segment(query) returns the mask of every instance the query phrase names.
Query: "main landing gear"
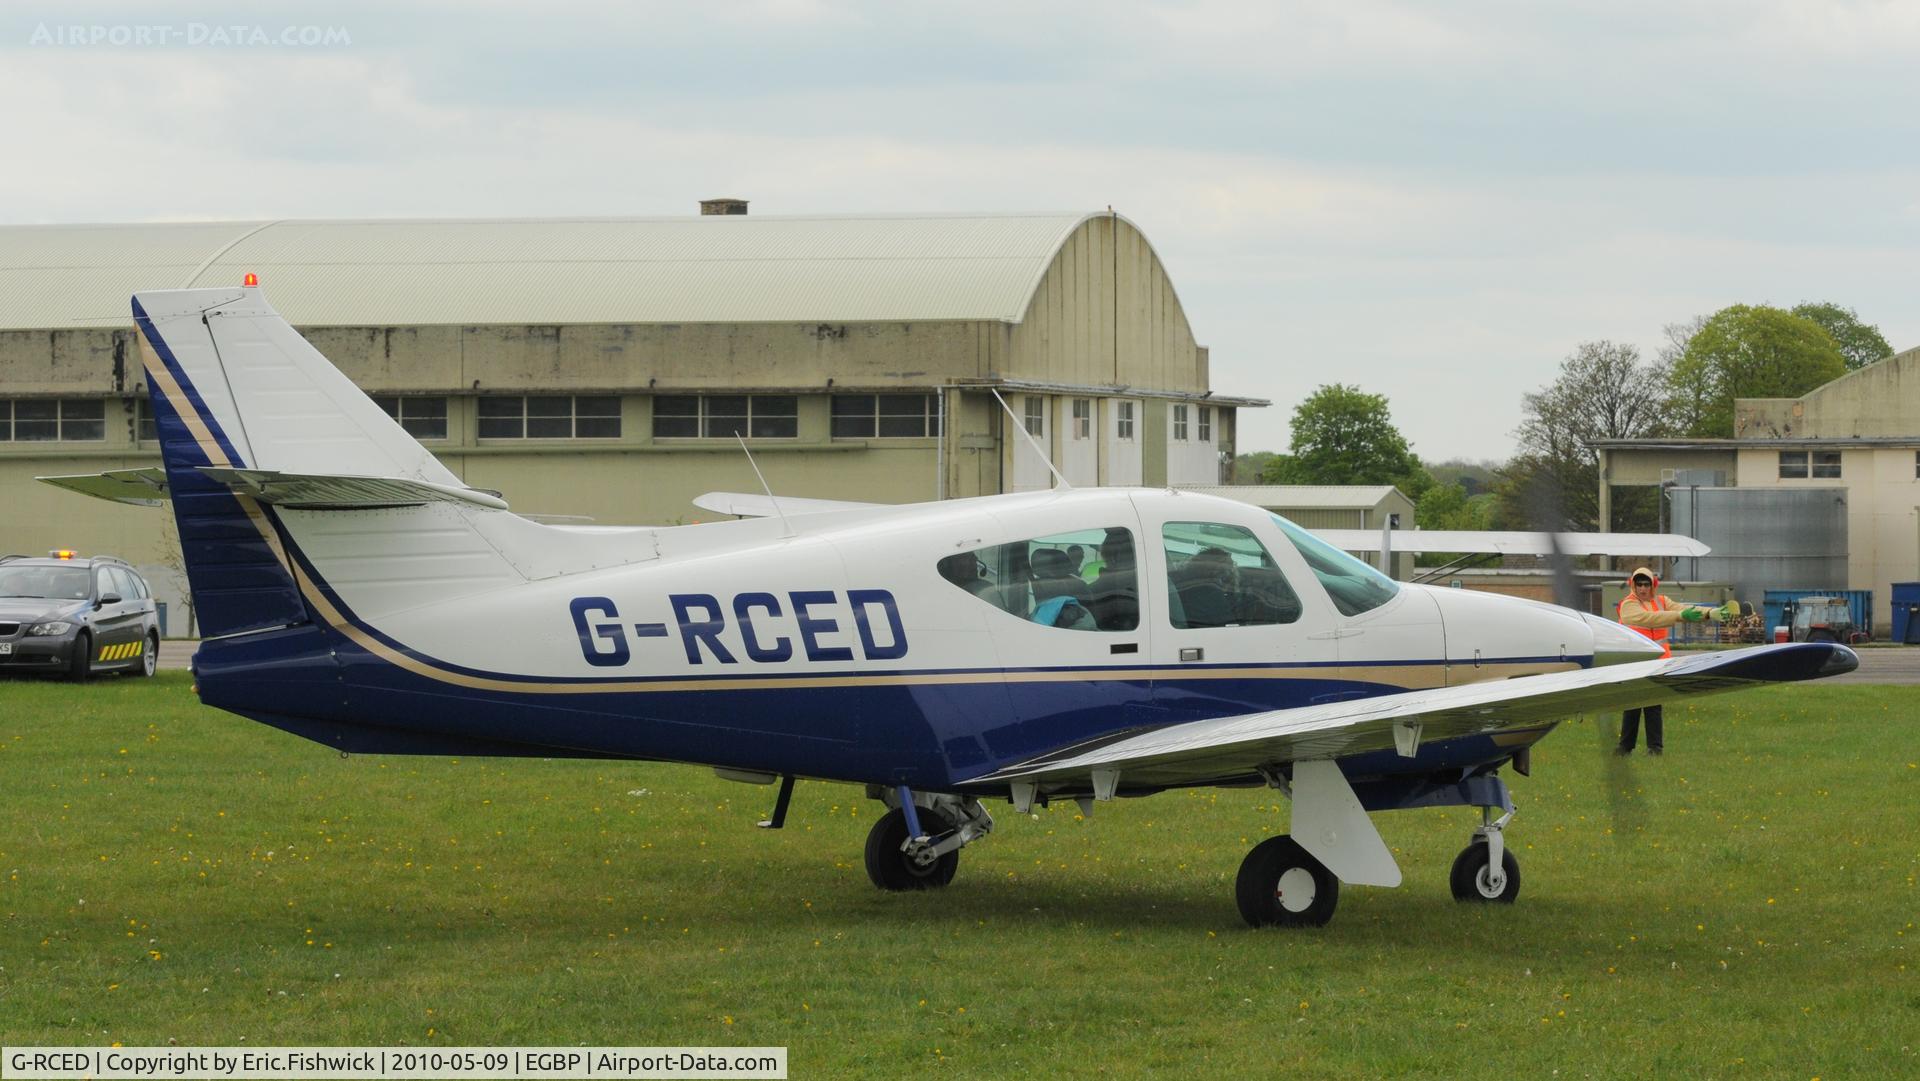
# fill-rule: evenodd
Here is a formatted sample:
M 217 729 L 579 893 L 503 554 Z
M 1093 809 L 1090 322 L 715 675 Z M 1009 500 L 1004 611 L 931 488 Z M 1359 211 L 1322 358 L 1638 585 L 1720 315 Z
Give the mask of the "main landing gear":
M 1235 900 L 1242 917 L 1251 926 L 1325 926 L 1336 909 L 1341 882 L 1396 886 L 1400 877 L 1362 809 L 1386 810 L 1426 806 L 1479 806 L 1484 820 L 1453 864 L 1449 878 L 1452 895 L 1458 902 L 1514 903 L 1521 883 L 1518 861 L 1504 846 L 1503 832 L 1514 812 L 1505 784 L 1490 773 L 1442 784 L 1423 781 L 1364 784 L 1365 800 L 1329 769 L 1298 762 L 1290 780 L 1274 775 L 1293 800 L 1294 835 L 1275 836 L 1254 847 L 1244 859 L 1235 882 Z M 1366 852 L 1379 844 L 1370 866 Z
M 865 848 L 865 866 L 872 883 L 883 890 L 896 891 L 935 889 L 949 885 L 958 869 L 959 849 L 992 831 L 993 820 L 976 798 L 937 794 L 913 794 L 905 785 L 881 794 L 889 808 L 869 833 Z

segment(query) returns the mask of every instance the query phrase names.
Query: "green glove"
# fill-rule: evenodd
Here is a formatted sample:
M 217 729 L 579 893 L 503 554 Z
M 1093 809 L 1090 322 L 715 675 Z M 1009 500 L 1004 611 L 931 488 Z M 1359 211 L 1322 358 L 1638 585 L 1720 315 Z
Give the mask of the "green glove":
M 1730 601 L 1714 611 L 1720 622 L 1731 622 L 1741 618 L 1739 602 L 1735 601 Z
M 1681 619 L 1686 622 L 1700 622 L 1706 618 L 1706 611 L 1702 608 L 1690 606 L 1681 610 Z

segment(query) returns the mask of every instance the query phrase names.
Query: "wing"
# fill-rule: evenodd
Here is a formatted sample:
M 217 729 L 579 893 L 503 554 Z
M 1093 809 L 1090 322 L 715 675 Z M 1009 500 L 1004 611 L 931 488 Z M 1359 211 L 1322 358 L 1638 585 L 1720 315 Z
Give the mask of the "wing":
M 1627 555 L 1673 557 L 1695 557 L 1709 554 L 1710 547 L 1692 538 L 1671 534 L 1625 533 L 1564 533 L 1551 536 L 1538 532 L 1508 531 L 1393 530 L 1389 540 L 1395 552 L 1482 552 L 1499 554 L 1564 555 Z M 1314 534 L 1346 552 L 1377 552 L 1382 547 L 1380 530 L 1315 529 Z
M 1407 755 L 1417 743 L 1531 726 L 1580 713 L 1638 707 L 1680 697 L 1735 690 L 1766 683 L 1801 681 L 1855 670 L 1859 658 L 1847 647 L 1826 643 L 1797 643 L 1765 646 L 1404 693 L 1299 708 L 1196 721 L 1064 749 L 968 780 L 967 787 L 1014 784 L 1087 788 L 1101 772 L 1099 787 L 1153 788 L 1243 779 L 1280 764 L 1398 748 Z

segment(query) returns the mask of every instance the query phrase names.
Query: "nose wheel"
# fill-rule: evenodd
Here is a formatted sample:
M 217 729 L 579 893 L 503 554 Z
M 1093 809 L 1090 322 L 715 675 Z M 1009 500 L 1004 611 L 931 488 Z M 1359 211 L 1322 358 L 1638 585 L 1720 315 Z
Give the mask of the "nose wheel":
M 1476 830 L 1473 839 L 1454 861 L 1450 874 L 1450 888 L 1455 901 L 1466 902 L 1511 904 L 1517 899 L 1521 882 L 1517 858 L 1503 846 L 1503 828 L 1512 816 L 1511 810 L 1497 820 L 1492 818 L 1492 808 L 1483 807 L 1483 825 Z

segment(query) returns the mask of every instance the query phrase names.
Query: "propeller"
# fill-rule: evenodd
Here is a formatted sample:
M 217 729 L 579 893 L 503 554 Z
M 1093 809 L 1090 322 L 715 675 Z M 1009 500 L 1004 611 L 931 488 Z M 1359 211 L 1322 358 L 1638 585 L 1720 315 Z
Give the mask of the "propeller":
M 1536 473 L 1529 482 L 1525 503 L 1532 527 L 1546 534 L 1549 549 L 1547 557 L 1555 603 L 1580 613 L 1587 610 L 1573 571 L 1573 557 L 1567 552 L 1561 536 L 1571 530 L 1565 510 L 1565 497 L 1556 478 Z M 1605 715 L 1593 716 L 1601 787 L 1607 796 L 1609 821 L 1613 835 L 1622 839 L 1644 824 L 1644 816 L 1634 794 L 1636 789 L 1630 757 L 1615 754 L 1616 730 Z

